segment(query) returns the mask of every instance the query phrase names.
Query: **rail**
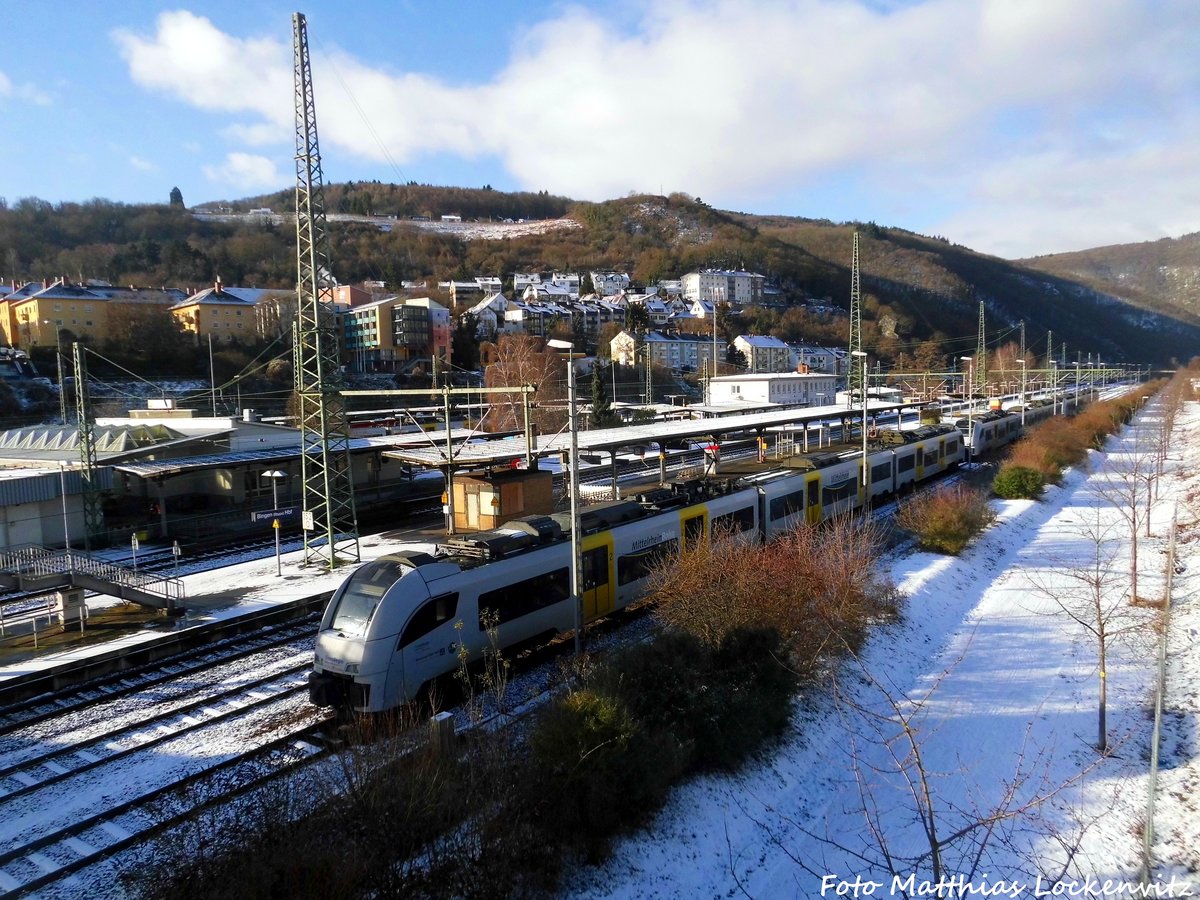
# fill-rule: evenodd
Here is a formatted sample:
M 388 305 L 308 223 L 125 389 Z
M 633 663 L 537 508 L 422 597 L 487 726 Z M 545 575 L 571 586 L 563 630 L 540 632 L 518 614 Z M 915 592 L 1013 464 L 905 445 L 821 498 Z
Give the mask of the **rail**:
M 27 545 L 0 551 L 0 573 L 12 575 L 20 579 L 63 579 L 73 585 L 78 575 L 120 589 L 125 588 L 164 600 L 169 608 L 185 598 L 184 584 L 180 579 L 153 573 L 142 572 L 95 558 L 86 553 L 73 550 L 50 550 L 36 545 Z

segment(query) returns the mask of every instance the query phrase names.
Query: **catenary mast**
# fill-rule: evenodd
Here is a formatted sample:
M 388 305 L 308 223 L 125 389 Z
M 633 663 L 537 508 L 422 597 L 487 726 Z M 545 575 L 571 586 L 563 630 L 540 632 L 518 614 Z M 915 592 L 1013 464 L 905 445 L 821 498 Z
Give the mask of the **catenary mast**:
M 343 563 L 360 561 L 360 553 L 349 450 L 349 430 L 339 386 L 340 366 L 332 290 L 334 283 L 329 265 L 322 175 L 315 112 L 306 21 L 302 13 L 293 13 L 296 144 L 297 323 L 295 330 L 295 386 L 298 397 L 302 455 L 304 563 L 322 562 L 331 569 Z
M 861 301 L 859 263 L 859 235 L 856 230 L 853 234 L 852 277 L 850 305 L 849 367 L 847 373 L 847 405 L 852 407 L 857 402 L 862 402 L 863 395 L 859 392 L 865 391 L 866 386 L 863 382 L 862 368 L 854 363 L 856 353 L 862 350 L 861 311 Z

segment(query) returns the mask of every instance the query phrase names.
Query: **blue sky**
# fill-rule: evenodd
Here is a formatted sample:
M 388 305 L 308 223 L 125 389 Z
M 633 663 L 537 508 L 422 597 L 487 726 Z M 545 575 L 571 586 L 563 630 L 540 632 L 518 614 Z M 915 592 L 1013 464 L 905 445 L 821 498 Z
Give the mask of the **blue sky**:
M 359 0 L 310 0 L 302 10 L 308 18 L 324 173 L 328 182 L 370 179 L 547 191 L 579 199 L 602 200 L 636 192 L 685 191 L 719 208 L 901 226 L 1009 258 L 1180 235 L 1200 230 L 1200 4 L 1187 0 L 613 0 L 607 2 Z M 100 197 L 126 202 L 163 202 L 178 185 L 188 205 L 244 197 L 292 186 L 291 4 L 252 0 L 168 4 L 129 0 L 116 4 L 7 0 L 2 21 L 8 51 L 0 61 L 0 197 L 69 201 Z

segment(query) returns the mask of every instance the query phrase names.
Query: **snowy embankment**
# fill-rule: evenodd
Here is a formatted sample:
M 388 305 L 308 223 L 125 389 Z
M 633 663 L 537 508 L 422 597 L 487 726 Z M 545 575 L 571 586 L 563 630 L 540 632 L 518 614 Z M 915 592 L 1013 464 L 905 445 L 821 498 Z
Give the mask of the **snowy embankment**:
M 901 621 L 875 632 L 858 661 L 848 661 L 801 698 L 790 734 L 762 761 L 731 777 L 703 776 L 682 787 L 646 830 L 619 843 L 606 866 L 578 870 L 566 893 L 573 897 L 817 897 L 841 890 L 847 896 L 921 895 L 921 883 L 936 878 L 928 833 L 938 834 L 940 874 L 957 897 L 993 891 L 1014 897 L 1085 890 L 1089 877 L 1127 888 L 1136 882 L 1147 801 L 1149 744 L 1157 652 L 1156 610 L 1129 604 L 1129 525 L 1122 514 L 1122 476 L 1158 422 L 1153 406 L 1083 469 L 1072 471 L 1040 501 L 997 501 L 998 522 L 958 559 L 918 553 L 891 561 L 893 579 L 908 598 Z M 1150 536 L 1139 538 L 1139 598 L 1154 599 L 1164 591 L 1164 553 L 1176 500 L 1179 508 L 1179 569 L 1174 583 L 1163 769 L 1159 784 L 1153 896 L 1200 894 L 1197 856 L 1200 834 L 1192 793 L 1200 778 L 1195 729 L 1200 669 L 1193 640 L 1200 631 L 1200 607 L 1191 571 L 1200 478 L 1188 465 L 1200 447 L 1200 404 L 1187 403 L 1178 417 L 1150 523 Z M 1107 730 L 1111 755 L 1098 755 L 1098 644 L 1086 627 L 1094 584 L 1109 609 Z

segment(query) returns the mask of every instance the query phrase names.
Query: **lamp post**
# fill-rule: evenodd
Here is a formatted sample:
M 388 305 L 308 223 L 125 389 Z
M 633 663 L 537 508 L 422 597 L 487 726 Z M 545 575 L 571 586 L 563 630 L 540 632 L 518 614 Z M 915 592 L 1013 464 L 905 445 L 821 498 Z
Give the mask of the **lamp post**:
M 287 479 L 287 473 L 277 470 L 269 470 L 262 473 L 262 477 L 270 478 L 272 486 L 272 498 L 273 502 L 272 511 L 272 525 L 275 536 L 275 553 L 277 565 L 277 578 L 282 576 L 281 565 L 280 529 L 278 495 L 278 484 L 280 479 Z
M 968 429 L 967 436 L 967 444 L 966 455 L 968 464 L 972 463 L 973 429 L 973 394 L 974 390 L 973 381 L 973 357 L 968 356 L 964 356 L 959 358 L 968 363 L 968 375 L 966 389 Z
M 1024 430 L 1026 419 L 1026 362 L 1024 359 L 1016 360 L 1021 367 L 1021 426 Z
M 1050 360 L 1051 370 L 1051 384 L 1052 406 L 1052 415 L 1058 414 L 1057 395 L 1058 391 L 1057 370 L 1057 360 Z M 1063 411 L 1065 412 L 1065 406 Z
M 54 325 L 56 341 L 56 367 L 60 406 L 60 416 L 64 425 L 67 425 L 66 406 L 66 397 L 64 387 L 63 358 L 61 342 L 61 329 L 52 320 L 43 320 L 43 325 Z
M 861 425 L 862 439 L 862 457 L 863 461 L 862 476 L 862 483 L 864 494 L 864 507 L 869 503 L 869 473 L 867 436 L 868 432 L 867 375 L 868 366 L 867 355 L 864 351 L 851 351 L 852 356 L 861 358 L 862 370 L 862 421 Z
M 65 550 L 70 551 L 71 547 L 69 534 L 65 476 L 66 462 L 59 460 L 60 482 L 60 487 Z
M 571 530 L 571 559 L 570 570 L 571 596 L 575 621 L 575 651 L 578 656 L 583 651 L 583 601 L 580 580 L 580 520 L 578 500 L 578 432 L 576 384 L 572 342 L 552 338 L 547 343 L 551 348 L 568 350 L 567 369 L 568 405 L 570 443 L 569 460 L 569 491 Z

